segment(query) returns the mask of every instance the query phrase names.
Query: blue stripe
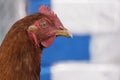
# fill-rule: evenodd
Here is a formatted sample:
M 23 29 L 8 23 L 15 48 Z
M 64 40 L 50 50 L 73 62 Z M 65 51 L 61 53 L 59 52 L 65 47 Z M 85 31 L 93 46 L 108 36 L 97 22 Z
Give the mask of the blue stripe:
M 90 41 L 90 37 L 89 35 L 86 35 L 82 36 L 74 36 L 73 39 L 71 39 L 63 37 L 58 37 L 55 41 L 52 46 L 44 50 L 43 58 L 42 61 L 42 65 L 46 66 L 50 66 L 55 63 L 57 62 L 74 60 L 75 61 L 89 61 L 90 59 L 89 47 L 90 43 L 89 45 Z
M 50 66 L 42 66 L 41 69 L 40 77 L 41 76 L 40 80 L 51 80 L 51 71 Z

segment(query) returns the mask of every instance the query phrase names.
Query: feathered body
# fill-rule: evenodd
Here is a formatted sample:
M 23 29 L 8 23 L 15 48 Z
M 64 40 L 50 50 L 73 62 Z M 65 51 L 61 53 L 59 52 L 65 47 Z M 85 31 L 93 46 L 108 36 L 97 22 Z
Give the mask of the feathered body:
M 51 45 L 54 40 L 52 37 L 58 36 L 62 36 L 61 35 L 70 37 L 72 35 L 68 34 L 66 35 L 60 32 L 61 31 L 57 32 L 58 27 L 57 29 L 56 27 L 51 28 L 51 26 L 55 26 L 55 22 L 48 15 L 44 14 L 44 10 L 43 13 L 37 13 L 26 17 L 16 22 L 9 31 L 6 36 L 1 45 L 0 50 L 0 80 L 40 80 L 40 70 L 41 62 L 42 52 L 43 48 L 48 47 Z M 43 6 L 44 9 L 49 12 L 50 8 L 49 10 L 48 7 Z M 37 21 L 39 25 L 40 23 L 40 26 L 37 25 Z M 62 30 L 64 30 L 63 28 L 62 26 Z M 47 21 L 47 25 L 44 24 L 46 24 Z M 40 28 L 43 27 L 45 28 Z M 47 29 L 46 27 L 47 26 Z M 61 30 L 61 27 L 60 28 Z

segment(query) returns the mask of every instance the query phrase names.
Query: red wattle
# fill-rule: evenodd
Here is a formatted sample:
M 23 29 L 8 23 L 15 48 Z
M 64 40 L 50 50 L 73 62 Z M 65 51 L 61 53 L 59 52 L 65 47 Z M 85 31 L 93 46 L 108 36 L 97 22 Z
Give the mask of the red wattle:
M 46 48 L 50 46 L 51 46 L 54 41 L 56 36 L 54 36 L 50 38 L 41 42 L 42 46 Z

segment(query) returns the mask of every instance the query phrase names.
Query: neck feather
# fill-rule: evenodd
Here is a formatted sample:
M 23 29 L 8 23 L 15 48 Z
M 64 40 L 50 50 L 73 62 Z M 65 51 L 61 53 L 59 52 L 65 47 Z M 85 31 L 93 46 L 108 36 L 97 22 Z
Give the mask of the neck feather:
M 41 60 L 42 52 L 43 48 L 41 47 L 39 47 L 39 48 L 34 45 L 30 39 L 27 33 L 27 32 L 23 31 L 25 32 L 20 32 L 11 38 L 10 36 L 12 35 L 9 34 L 7 35 L 4 40 L 0 48 L 0 72 L 1 70 L 0 75 L 0 80 L 1 80 L 2 77 L 2 80 L 40 80 L 40 72 Z M 7 76 L 4 76 L 5 75 Z

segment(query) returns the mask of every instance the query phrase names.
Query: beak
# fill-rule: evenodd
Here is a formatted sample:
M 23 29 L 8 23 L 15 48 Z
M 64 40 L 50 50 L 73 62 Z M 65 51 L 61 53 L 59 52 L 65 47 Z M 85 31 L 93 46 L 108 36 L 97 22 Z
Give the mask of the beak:
M 56 35 L 57 36 L 64 36 L 70 38 L 72 38 L 73 37 L 71 33 L 66 29 L 60 29 L 62 30 L 57 30 Z

